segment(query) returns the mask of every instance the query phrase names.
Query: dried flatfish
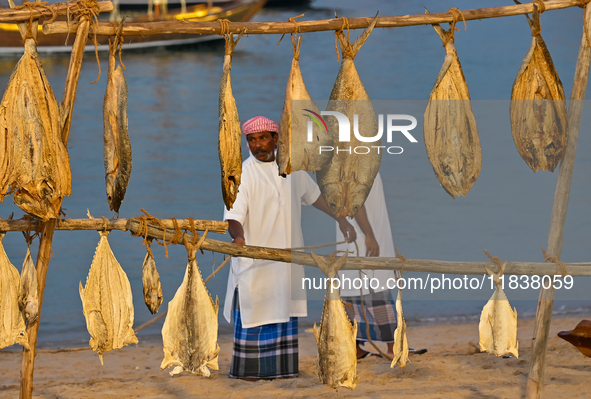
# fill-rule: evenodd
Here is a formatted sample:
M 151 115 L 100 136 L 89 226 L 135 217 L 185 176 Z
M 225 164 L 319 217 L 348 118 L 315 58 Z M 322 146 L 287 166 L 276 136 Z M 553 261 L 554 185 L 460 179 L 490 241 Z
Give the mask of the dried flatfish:
M 91 338 L 89 343 L 92 350 L 98 353 L 103 364 L 102 354 L 108 351 L 121 348 L 126 345 L 139 342 L 133 329 L 134 312 L 131 287 L 126 274 L 117 261 L 109 245 L 107 238 L 109 232 L 101 232 L 99 241 L 84 289 L 81 283 L 79 289 L 83 307 L 83 311 Z
M 211 373 L 209 369 L 218 370 L 218 356 L 220 349 L 217 342 L 219 302 L 217 296 L 215 304 L 203 281 L 195 256 L 197 250 L 200 244 L 194 246 L 186 243 L 189 259 L 183 281 L 173 299 L 169 302 L 168 311 L 162 330 L 164 350 L 165 355 L 161 365 L 161 369 L 176 366 L 169 375 L 177 374 L 183 371 L 188 371 L 194 374 L 208 377 Z
M 468 88 L 453 42 L 450 38 L 450 32 L 445 32 L 439 25 L 433 24 L 435 29 L 445 44 L 446 56 L 443 64 L 431 93 L 424 117 L 424 137 L 427 154 L 436 176 L 444 190 L 453 197 L 466 195 L 480 174 L 482 159 L 479 137 L 475 120 L 472 110 Z
M 129 180 L 132 167 L 132 159 L 131 146 L 128 134 L 127 101 L 128 95 L 128 89 L 121 65 L 116 66 L 115 54 L 120 40 L 116 39 L 110 46 L 109 68 L 108 77 L 104 100 L 103 111 L 104 133 L 104 158 L 106 189 L 110 210 L 118 212 L 125 195 Z
M 320 170 L 329 163 L 332 157 L 332 153 L 327 151 L 320 153 L 320 146 L 332 146 L 333 142 L 326 128 L 318 123 L 320 111 L 310 96 L 306 88 L 299 65 L 299 56 L 302 37 L 300 36 L 297 44 L 293 38 L 294 55 L 286 89 L 286 95 L 280 122 L 280 128 L 277 152 L 277 162 L 279 166 L 279 174 L 283 176 L 299 170 L 303 170 L 311 172 Z M 311 130 L 312 138 L 307 136 Z
M 353 61 L 356 55 L 373 29 L 377 21 L 377 15 L 360 37 L 351 45 L 342 31 L 338 36 L 343 54 L 342 62 L 327 107 L 327 111 L 343 113 L 350 122 L 350 142 L 339 143 L 339 123 L 336 117 L 326 118 L 327 127 L 336 148 L 338 143 L 345 146 L 339 151 L 335 150 L 330 163 L 317 173 L 318 184 L 323 196 L 333 215 L 354 217 L 367 198 L 379 169 L 381 158 L 381 152 L 373 150 L 366 154 L 357 154 L 351 149 L 368 144 L 358 138 L 357 134 L 365 133 L 362 137 L 369 137 L 376 134 L 379 128 L 377 118 L 371 101 L 361 81 Z M 380 146 L 381 140 L 372 141 L 372 146 Z M 355 133 L 355 123 L 359 127 Z
M 18 298 L 20 277 L 17 269 L 12 265 L 5 252 L 2 243 L 5 233 L 0 233 L 0 332 L 0 349 L 17 343 L 28 349 L 29 347 L 25 323 L 22 313 L 19 308 L 19 302 Z
M 68 153 L 61 137 L 60 109 L 40 62 L 34 38 L 27 38 L 24 45 L 25 50 L 11 77 L 0 106 L 0 130 L 3 136 L 0 140 L 6 147 L 0 149 L 3 155 L 0 164 L 0 197 L 8 196 L 8 191 L 15 191 L 13 201 L 24 211 L 44 220 L 58 217 L 63 198 L 71 193 L 71 177 Z
M 144 300 L 148 308 L 152 314 L 156 314 L 163 300 L 163 296 L 159 274 L 156 268 L 155 262 L 150 250 L 148 250 L 145 257 L 142 268 L 142 276 Z
M 391 364 L 391 368 L 398 364 L 401 367 L 405 367 L 409 360 L 408 359 L 409 349 L 406 334 L 406 324 L 403 316 L 401 300 L 401 291 L 399 288 L 396 301 L 397 327 L 394 333 L 393 359 Z
M 242 34 L 234 42 L 232 33 L 226 36 L 226 46 L 220 90 L 219 101 L 219 137 L 218 144 L 222 183 L 222 194 L 227 210 L 231 209 L 236 198 L 241 180 L 242 166 L 241 139 L 241 134 L 239 118 L 235 100 L 232 93 L 231 84 L 231 64 L 233 52 Z
M 506 355 L 511 355 L 517 358 L 518 354 L 517 329 L 517 314 L 516 309 L 512 309 L 506 296 L 502 288 L 502 284 L 500 278 L 503 274 L 506 265 L 506 261 L 500 268 L 499 273 L 494 273 L 490 269 L 486 268 L 489 275 L 491 275 L 495 284 L 495 291 L 483 309 L 480 319 L 479 328 L 479 343 L 481 351 L 485 351 L 498 357 Z
M 20 308 L 27 323 L 30 324 L 37 320 L 39 309 L 38 284 L 36 267 L 32 260 L 29 247 L 27 247 L 27 252 L 23 264 L 20 278 L 18 299 Z
M 342 387 L 354 390 L 359 379 L 356 372 L 357 361 L 356 349 L 357 324 L 354 320 L 353 326 L 347 315 L 337 288 L 333 289 L 331 279 L 328 282 L 321 322 L 318 329 L 314 323 L 314 333 L 318 348 L 318 355 L 317 362 L 319 379 L 323 384 L 336 389 Z M 334 278 L 339 269 L 343 266 L 347 258 L 346 254 L 329 265 L 324 262 L 322 258 L 311 252 L 312 257 L 317 265 L 329 279 Z
M 540 34 L 539 14 L 537 4 L 534 4 L 533 20 L 527 16 L 533 36 L 531 45 L 521 65 L 512 89 L 510 111 L 512 133 L 517 150 L 521 156 L 534 172 L 538 170 L 553 171 L 562 159 L 565 151 L 567 136 L 567 107 L 563 87 L 545 43 Z

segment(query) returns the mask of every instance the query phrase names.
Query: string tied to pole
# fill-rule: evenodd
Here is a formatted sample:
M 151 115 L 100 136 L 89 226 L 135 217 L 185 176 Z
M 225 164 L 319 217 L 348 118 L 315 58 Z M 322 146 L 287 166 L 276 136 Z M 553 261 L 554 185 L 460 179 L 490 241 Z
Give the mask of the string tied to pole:
M 84 19 L 88 20 L 89 24 L 93 31 L 94 35 L 90 37 L 94 45 L 95 49 L 95 53 L 98 69 L 98 75 L 95 81 L 91 82 L 91 84 L 97 83 L 100 78 L 101 74 L 101 68 L 98 53 L 97 28 L 98 28 L 98 15 L 100 12 L 100 8 L 98 4 L 97 0 L 77 0 L 76 3 L 78 7 L 73 13 L 74 14 L 73 19 L 76 19 L 80 21 Z M 70 22 L 68 19 L 68 23 Z
M 33 9 L 37 8 L 38 9 L 48 10 L 51 14 L 51 18 L 48 20 L 48 24 L 52 22 L 56 19 L 57 15 L 55 11 L 50 7 L 48 6 L 48 2 L 26 2 L 19 6 L 13 8 L 16 10 L 20 10 L 26 8 L 28 8 L 30 12 L 30 16 L 29 20 L 27 24 L 27 30 L 24 38 L 23 39 L 23 44 L 28 38 L 32 38 L 36 44 L 38 44 L 36 36 L 33 32 L 34 19 L 33 18 Z
M 230 32 L 230 21 L 227 19 L 218 19 L 217 21 L 219 22 L 220 26 L 220 35 L 223 36 L 227 36 Z
M 551 256 L 545 252 L 545 250 L 542 246 L 543 257 L 544 255 L 545 261 L 545 262 L 549 262 L 554 263 L 557 265 L 557 271 L 558 273 L 559 271 L 562 276 L 562 278 L 566 277 L 568 275 L 566 267 L 559 259 L 557 256 Z
M 298 38 L 297 36 L 300 31 L 299 25 L 295 20 L 302 17 L 306 14 L 303 13 L 298 16 L 289 18 L 288 21 L 293 23 L 294 25 L 294 33 L 291 34 L 292 44 L 293 46 L 294 58 L 299 61 L 299 51 L 296 58 L 296 43 Z M 284 37 L 286 33 L 283 33 L 280 39 L 277 44 L 278 45 L 280 44 Z
M 337 62 L 339 62 L 339 54 L 337 42 L 337 38 L 341 45 L 342 58 L 354 58 L 354 54 L 352 46 L 350 40 L 350 24 L 348 18 L 344 17 L 341 17 L 342 25 L 340 29 L 335 32 L 335 50 L 337 54 Z M 347 29 L 347 37 L 345 41 L 344 34 L 344 30 Z
M 109 37 L 109 48 L 110 54 L 115 55 L 118 51 L 119 60 L 122 67 L 126 70 L 126 67 L 122 61 L 122 47 L 124 39 L 122 32 L 124 23 L 125 23 L 126 17 L 124 17 L 120 22 L 118 28 L 113 22 L 111 24 L 115 30 L 115 38 L 112 43 Z
M 460 31 L 456 26 L 457 22 L 461 19 L 464 24 L 465 32 L 467 29 L 466 21 L 462 12 L 457 8 L 450 8 L 448 12 L 452 14 L 452 21 L 450 24 L 450 28 L 447 32 L 447 37 L 443 44 L 444 48 L 450 40 L 453 44 L 455 41 L 454 35 L 455 31 Z

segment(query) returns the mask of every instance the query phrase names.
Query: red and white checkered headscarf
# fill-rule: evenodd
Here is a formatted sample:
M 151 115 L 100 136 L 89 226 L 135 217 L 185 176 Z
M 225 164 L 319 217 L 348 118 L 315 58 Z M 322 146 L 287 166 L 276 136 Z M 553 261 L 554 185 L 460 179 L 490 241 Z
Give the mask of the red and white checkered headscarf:
M 279 127 L 277 123 L 270 119 L 264 116 L 256 116 L 243 123 L 242 128 L 242 132 L 245 136 L 251 133 L 263 132 L 265 131 L 279 133 Z

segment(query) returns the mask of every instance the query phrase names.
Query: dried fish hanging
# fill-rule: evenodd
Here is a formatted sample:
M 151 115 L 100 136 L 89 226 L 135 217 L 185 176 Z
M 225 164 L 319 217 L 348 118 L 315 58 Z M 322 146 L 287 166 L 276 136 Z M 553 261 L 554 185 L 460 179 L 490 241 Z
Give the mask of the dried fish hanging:
M 489 269 L 485 268 L 487 272 L 493 279 L 495 286 L 495 291 L 483 309 L 480 319 L 479 328 L 479 344 L 481 352 L 485 351 L 498 357 L 506 355 L 511 355 L 518 358 L 517 323 L 517 314 L 516 309 L 512 309 L 506 296 L 502 288 L 502 283 L 500 279 L 504 272 L 506 265 L 506 261 L 501 265 L 500 260 L 496 257 L 492 257 L 487 253 L 488 256 L 496 263 L 499 268 L 499 272 L 495 273 Z
M 149 239 L 146 243 L 147 252 L 142 267 L 142 277 L 144 300 L 148 308 L 152 314 L 156 314 L 163 300 L 163 295 L 160 280 L 160 276 L 157 270 L 150 245 L 152 239 Z
M 233 52 L 242 35 L 241 33 L 234 42 L 232 33 L 225 35 L 226 43 L 222 77 L 220 86 L 219 105 L 219 138 L 218 142 L 219 156 L 221 168 L 222 190 L 223 199 L 227 209 L 231 209 L 236 198 L 241 180 L 242 164 L 241 141 L 241 131 L 239 118 L 235 100 L 232 93 L 231 84 L 231 64 Z M 223 22 L 219 22 L 224 26 Z
M 80 282 L 79 289 L 88 331 L 91 335 L 90 344 L 91 349 L 98 353 L 102 364 L 103 360 L 102 354 L 108 351 L 121 348 L 126 345 L 139 342 L 133 330 L 134 312 L 131 287 L 126 274 L 117 261 L 109 245 L 107 238 L 109 232 L 100 232 L 100 238 L 87 279 L 85 289 Z
M 357 325 L 356 321 L 352 324 L 345 310 L 337 288 L 333 288 L 332 279 L 336 276 L 338 271 L 346 262 L 347 253 L 328 265 L 322 259 L 311 251 L 311 257 L 328 278 L 328 282 L 321 321 L 319 329 L 314 323 L 314 333 L 318 348 L 317 366 L 319 379 L 323 384 L 336 389 L 342 387 L 354 390 L 359 379 L 356 370 L 357 362 L 356 349 Z
M 343 55 L 341 66 L 328 103 L 327 111 L 343 113 L 354 124 L 348 132 L 350 139 L 346 144 L 348 150 L 359 145 L 364 145 L 363 139 L 367 138 L 372 140 L 374 146 L 379 146 L 382 131 L 378 132 L 378 121 L 371 101 L 361 81 L 353 61 L 356 55 L 377 23 L 377 15 L 359 38 L 351 45 L 349 38 L 345 36 L 342 30 L 336 33 L 340 43 Z M 317 173 L 317 181 L 323 196 L 329 208 L 334 216 L 345 216 L 354 217 L 365 201 L 370 191 L 380 166 L 381 158 L 381 152 L 371 151 L 367 154 L 350 153 L 346 150 L 333 154 L 331 162 Z M 339 124 L 337 117 L 327 118 L 328 131 L 336 148 L 339 143 Z M 375 135 L 376 141 L 369 136 L 368 132 Z M 360 138 L 360 131 L 367 133 Z
M 0 129 L 2 133 L 0 151 L 0 199 L 14 192 L 13 200 L 22 210 L 43 220 L 59 217 L 59 213 L 64 195 L 69 197 L 71 190 L 71 177 L 68 153 L 61 137 L 61 125 L 60 108 L 55 97 L 39 60 L 34 36 L 37 30 L 37 22 L 30 23 L 24 42 L 24 53 L 11 76 L 0 106 Z
M 125 67 L 121 61 L 121 48 L 123 39 L 121 35 L 124 20 L 122 20 L 112 44 L 109 39 L 110 49 L 108 79 L 105 93 L 103 109 L 104 133 L 104 158 L 106 189 L 110 210 L 118 212 L 125 195 L 129 180 L 132 166 L 132 159 L 131 146 L 128 134 L 127 106 L 128 88 L 121 66 Z M 118 49 L 121 65 L 116 67 L 116 53 Z
M 431 93 L 424 117 L 424 137 L 427 154 L 436 176 L 444 190 L 454 198 L 459 195 L 465 197 L 480 174 L 482 159 L 479 137 L 476 124 L 472 110 L 468 88 L 454 45 L 454 35 L 455 24 L 459 17 L 455 14 L 462 14 L 456 9 L 450 9 L 454 16 L 454 21 L 450 26 L 450 30 L 446 32 L 437 24 L 432 25 L 444 43 L 446 54 L 444 62 Z
M 401 295 L 402 289 L 398 287 L 398 291 L 396 301 L 397 327 L 394 333 L 393 358 L 390 368 L 392 368 L 396 365 L 404 368 L 409 361 L 409 350 L 406 332 L 406 324 L 403 315 L 401 300 Z M 401 260 L 404 267 L 404 258 L 401 256 L 396 256 L 402 259 Z M 397 277 L 398 279 L 398 272 L 396 272 Z
M 310 96 L 306 88 L 299 65 L 299 56 L 302 37 L 297 38 L 297 34 L 292 36 L 293 56 L 291 69 L 286 88 L 286 95 L 280 122 L 280 127 L 277 154 L 277 162 L 279 166 L 279 174 L 283 176 L 290 174 L 294 171 L 303 170 L 311 172 L 320 170 L 328 164 L 332 157 L 332 153 L 327 151 L 320 152 L 321 146 L 332 146 L 333 142 L 324 124 L 321 124 L 320 110 Z
M 31 324 L 37 319 L 39 311 L 39 301 L 37 273 L 36 267 L 32 260 L 30 250 L 30 245 L 32 241 L 30 234 L 25 235 L 27 242 L 27 252 L 23 264 L 20 278 L 18 299 L 19 307 L 23 314 L 25 320 L 27 324 Z
M 563 87 L 544 41 L 541 36 L 540 14 L 545 8 L 543 2 L 534 2 L 534 11 L 531 19 L 526 15 L 533 36 L 531 45 L 523 61 L 513 85 L 511 96 L 510 114 L 513 139 L 520 155 L 535 173 L 538 170 L 553 171 L 563 158 L 567 137 L 567 107 Z
M 5 252 L 2 242 L 5 236 L 6 232 L 0 232 L 0 330 L 0 349 L 17 343 L 28 349 L 29 348 L 28 339 L 25 322 L 23 315 L 19 308 L 18 293 L 19 295 L 19 283 L 20 277 L 17 269 L 11 263 Z
M 210 376 L 210 368 L 218 371 L 218 356 L 220 348 L 217 342 L 219 302 L 217 296 L 215 304 L 203 281 L 195 256 L 197 251 L 205 239 L 205 233 L 197 243 L 189 243 L 185 236 L 185 244 L 188 255 L 188 262 L 184 278 L 173 299 L 169 302 L 168 311 L 162 330 L 164 357 L 160 367 L 162 370 L 170 367 L 177 366 L 170 372 L 170 376 L 186 371 L 206 377 Z

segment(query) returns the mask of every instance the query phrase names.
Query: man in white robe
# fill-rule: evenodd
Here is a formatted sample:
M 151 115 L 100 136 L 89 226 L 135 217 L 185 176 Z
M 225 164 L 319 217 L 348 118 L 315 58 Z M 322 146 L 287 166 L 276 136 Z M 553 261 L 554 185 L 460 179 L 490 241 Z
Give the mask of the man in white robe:
M 304 268 L 300 265 L 273 261 L 244 258 L 232 258 L 223 316 L 230 322 L 233 316 L 235 325 L 233 358 L 230 373 L 231 377 L 249 379 L 292 377 L 298 374 L 297 318 L 307 316 L 306 295 L 301 282 L 304 277 Z M 238 194 L 232 209 L 224 212 L 224 219 L 229 222 L 229 231 L 234 243 L 276 248 L 292 248 L 304 246 L 304 242 L 301 227 L 301 205 L 312 205 L 332 216 L 321 195 L 318 187 L 306 172 L 298 171 L 284 178 L 279 176 L 275 153 L 278 136 L 278 125 L 268 118 L 257 116 L 244 123 L 241 129 L 247 140 L 251 156 L 243 162 L 241 181 Z M 355 230 L 345 218 L 338 218 L 338 222 L 343 234 L 350 240 L 355 240 Z

